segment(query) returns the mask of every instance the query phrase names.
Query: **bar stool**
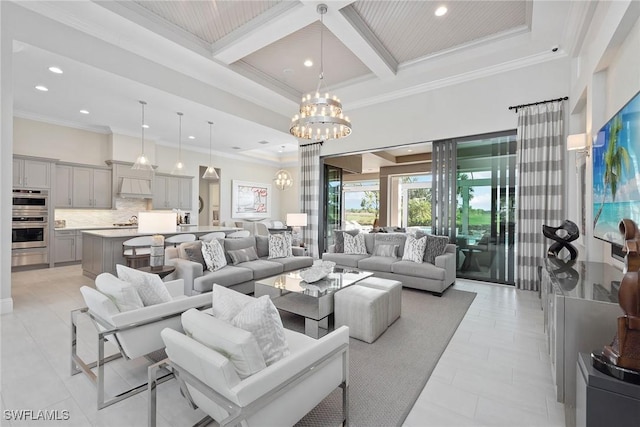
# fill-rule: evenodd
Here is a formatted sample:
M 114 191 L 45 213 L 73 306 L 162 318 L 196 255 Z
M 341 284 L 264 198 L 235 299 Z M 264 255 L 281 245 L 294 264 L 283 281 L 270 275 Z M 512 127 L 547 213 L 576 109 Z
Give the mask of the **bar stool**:
M 150 257 L 152 240 L 152 236 L 142 236 L 140 237 L 136 237 L 123 242 L 123 256 L 128 267 L 135 268 L 145 267 L 150 265 Z
M 211 242 L 214 239 L 223 239 L 226 237 L 226 233 L 222 232 L 213 232 L 206 234 L 199 237 L 199 241 L 200 240 L 207 242 Z
M 189 234 L 178 234 L 165 239 L 165 246 L 173 245 L 173 247 L 177 247 L 178 244 L 185 242 L 189 242 L 194 241 L 196 240 L 196 236 L 193 234 L 187 233 Z

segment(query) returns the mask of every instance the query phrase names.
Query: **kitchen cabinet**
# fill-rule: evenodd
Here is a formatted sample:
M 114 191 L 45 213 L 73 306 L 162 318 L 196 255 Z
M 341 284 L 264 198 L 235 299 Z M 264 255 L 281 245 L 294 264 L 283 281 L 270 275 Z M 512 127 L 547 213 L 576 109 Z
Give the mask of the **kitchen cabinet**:
M 55 208 L 72 208 L 73 206 L 72 198 L 73 192 L 73 167 L 68 165 L 56 165 L 55 192 Z
M 50 179 L 51 171 L 51 162 L 25 158 L 20 158 L 14 157 L 13 162 L 13 188 L 51 188 L 51 183 Z
M 59 165 L 56 166 L 56 201 L 55 208 L 104 208 L 109 209 L 112 205 L 112 173 L 110 169 L 79 165 Z
M 54 263 L 58 263 L 78 261 L 82 260 L 82 240 L 81 231 L 77 230 L 55 230 L 54 251 L 53 257 L 54 259 Z
M 153 209 L 178 209 L 191 210 L 192 177 L 176 176 L 161 174 L 156 173 L 154 180 L 153 191 Z

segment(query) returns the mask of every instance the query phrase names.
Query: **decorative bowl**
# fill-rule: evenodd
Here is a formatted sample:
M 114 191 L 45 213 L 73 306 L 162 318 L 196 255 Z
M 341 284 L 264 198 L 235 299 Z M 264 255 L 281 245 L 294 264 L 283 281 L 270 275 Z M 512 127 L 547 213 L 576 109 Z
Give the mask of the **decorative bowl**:
M 333 268 L 335 267 L 336 263 L 332 261 L 315 260 L 312 268 L 320 268 L 328 272 L 329 273 L 333 272 Z
M 309 283 L 313 283 L 318 281 L 326 277 L 330 272 L 330 271 L 324 268 L 317 266 L 313 266 L 308 269 L 300 271 L 300 276 L 305 282 Z

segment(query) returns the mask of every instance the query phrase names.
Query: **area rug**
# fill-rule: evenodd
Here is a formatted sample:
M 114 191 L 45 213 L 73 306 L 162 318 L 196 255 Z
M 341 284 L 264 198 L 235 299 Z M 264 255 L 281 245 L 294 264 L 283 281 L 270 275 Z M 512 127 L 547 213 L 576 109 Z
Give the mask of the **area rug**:
M 452 289 L 447 290 L 441 298 L 427 292 L 404 288 L 402 298 L 402 316 L 374 343 L 370 344 L 351 338 L 350 343 L 349 379 L 350 425 L 357 427 L 384 426 L 400 426 L 405 419 L 428 380 L 440 357 L 475 297 L 475 293 Z M 341 425 L 342 389 L 337 389 L 300 421 L 297 426 L 336 426 Z M 304 331 L 304 323 L 301 317 L 282 312 L 284 327 L 299 331 Z

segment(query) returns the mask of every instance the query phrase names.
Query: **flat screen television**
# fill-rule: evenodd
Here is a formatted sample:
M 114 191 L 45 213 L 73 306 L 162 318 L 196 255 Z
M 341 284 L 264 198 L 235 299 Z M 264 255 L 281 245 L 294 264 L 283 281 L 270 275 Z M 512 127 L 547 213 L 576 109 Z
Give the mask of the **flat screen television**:
M 594 237 L 618 245 L 623 245 L 623 236 L 619 233 L 618 224 L 624 218 L 630 218 L 640 225 L 640 91 L 602 127 L 594 139 L 592 150 L 593 174 L 593 213 Z

